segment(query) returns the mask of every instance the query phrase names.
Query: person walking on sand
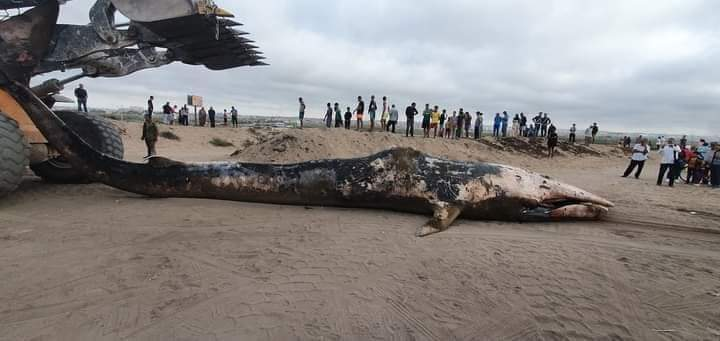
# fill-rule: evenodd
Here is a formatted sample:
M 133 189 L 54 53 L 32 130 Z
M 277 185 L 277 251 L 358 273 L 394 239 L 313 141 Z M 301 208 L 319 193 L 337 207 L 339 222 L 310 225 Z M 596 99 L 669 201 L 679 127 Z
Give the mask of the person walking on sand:
M 483 113 L 479 112 L 476 112 L 476 116 L 474 128 L 474 136 L 475 140 L 477 140 L 481 139 L 483 131 Z
M 336 102 L 334 105 L 335 121 L 335 128 L 341 128 L 343 125 L 343 119 L 342 112 L 340 108 L 339 103 Z
M 644 139 L 634 146 L 632 150 L 631 161 L 625 172 L 622 177 L 626 178 L 637 168 L 635 175 L 635 179 L 639 179 L 645 164 L 648 159 L 650 148 L 649 150 L 648 141 Z
M 158 129 L 156 125 L 153 121 L 150 115 L 145 115 L 145 120 L 143 124 L 143 128 L 141 140 L 145 142 L 147 150 L 147 154 L 146 158 L 156 155 L 156 151 L 155 146 L 158 139 Z
M 414 119 L 417 114 L 418 116 L 418 112 L 416 108 L 416 103 L 412 103 L 411 106 L 406 107 L 406 121 L 407 119 L 406 128 L 406 137 L 414 137 Z
M 472 126 L 472 116 L 468 110 L 465 114 L 464 122 L 465 128 L 464 126 L 465 134 L 465 138 L 470 138 L 470 130 Z
M 550 158 L 554 158 L 555 150 L 558 144 L 558 140 L 559 138 L 557 133 L 553 130 L 548 132 L 547 144 L 548 146 L 548 157 Z
M 370 103 L 368 108 L 368 112 L 370 123 L 370 132 L 374 132 L 375 121 L 376 117 L 377 105 L 374 94 L 373 96 L 372 94 Z
M 393 104 L 389 112 L 388 123 L 386 129 L 386 131 L 391 132 L 394 134 L 396 130 L 396 126 L 399 119 L 399 113 L 395 105 Z
M 358 104 L 356 108 L 356 130 L 358 131 L 362 129 L 363 127 L 363 123 L 365 108 L 365 104 L 361 96 L 358 96 Z
M 437 138 L 438 134 L 438 130 L 441 114 L 438 106 L 434 106 L 434 109 L 431 114 L 431 120 L 430 127 L 433 131 L 433 138 Z
M 238 128 L 239 126 L 238 115 L 238 111 L 233 105 L 231 108 L 231 119 L 232 127 L 234 128 Z
M 593 123 L 592 130 L 592 144 L 595 144 L 596 142 L 596 138 L 599 131 L 599 128 L 597 123 Z
M 325 124 L 327 128 L 331 128 L 332 126 L 332 119 L 334 112 L 331 103 L 327 103 L 327 107 L 325 116 L 324 117 Z
M 78 108 L 78 112 L 83 112 L 88 113 L 87 104 L 88 94 L 83 84 L 79 84 L 78 88 L 75 89 L 74 93 L 76 97 L 77 101 Z
M 423 130 L 423 137 L 425 138 L 429 138 L 430 134 L 430 126 L 431 122 L 432 110 L 430 110 L 429 104 L 426 104 L 425 108 L 422 115 L 422 122 L 421 126 Z
M 344 119 L 345 127 L 346 130 L 350 130 L 351 128 L 352 113 L 350 107 L 347 107 L 347 109 L 344 115 Z
M 387 124 L 389 116 L 389 108 L 386 95 L 385 97 L 384 95 L 382 99 L 383 101 L 383 105 L 381 117 L 381 131 L 387 131 Z
M 300 97 L 299 100 L 299 106 L 298 115 L 300 127 L 300 129 L 303 129 L 304 127 L 304 120 L 306 108 L 306 106 L 302 97 Z
M 572 145 L 574 145 L 576 141 L 576 136 L 577 128 L 575 123 L 573 123 L 572 126 L 569 131 L 570 131 L 569 136 L 568 142 Z
M 674 145 L 674 140 L 670 139 L 667 145 L 664 146 L 659 152 L 662 158 L 661 160 L 661 164 L 657 182 L 657 186 L 662 186 L 663 181 L 668 171 L 672 175 L 674 171 L 675 164 L 678 159 L 680 151 L 678 147 Z M 674 187 L 675 176 L 669 176 L 669 186 Z

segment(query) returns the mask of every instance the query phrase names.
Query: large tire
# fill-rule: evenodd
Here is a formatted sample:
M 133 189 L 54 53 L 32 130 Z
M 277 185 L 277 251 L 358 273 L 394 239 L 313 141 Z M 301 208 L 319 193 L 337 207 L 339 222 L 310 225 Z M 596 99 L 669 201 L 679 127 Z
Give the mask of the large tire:
M 15 190 L 21 182 L 29 161 L 29 154 L 30 150 L 28 145 L 24 139 L 21 131 L 17 123 L 4 114 L 0 112 L 0 197 L 4 197 Z
M 123 159 L 124 155 L 124 149 L 122 140 L 118 128 L 104 118 L 99 117 L 77 112 L 69 111 L 57 111 L 56 114 L 75 132 L 98 151 L 119 159 Z M 85 175 L 73 169 L 71 165 L 61 156 L 37 164 L 31 165 L 31 169 L 39 176 L 48 182 L 69 184 L 88 183 L 90 182 Z

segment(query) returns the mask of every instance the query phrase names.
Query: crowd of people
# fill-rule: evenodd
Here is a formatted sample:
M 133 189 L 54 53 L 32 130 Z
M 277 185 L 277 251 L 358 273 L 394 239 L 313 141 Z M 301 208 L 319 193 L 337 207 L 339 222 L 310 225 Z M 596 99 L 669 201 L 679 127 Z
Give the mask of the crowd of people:
M 214 129 L 222 119 L 222 125 L 226 126 L 230 125 L 235 128 L 239 127 L 238 111 L 233 105 L 229 111 L 226 108 L 222 113 L 218 113 L 212 106 L 207 109 L 203 106 L 196 112 L 195 119 L 197 125 L 203 127 L 208 126 Z M 169 101 L 162 108 L 162 122 L 167 125 L 173 125 L 190 126 L 190 111 L 187 105 L 183 105 L 180 109 L 177 105 L 171 105 Z M 147 102 L 147 109 L 146 116 L 153 117 L 154 113 L 154 96 L 150 96 Z
M 450 114 L 447 109 L 441 109 L 436 105 L 425 104 L 423 111 L 419 111 L 416 102 L 405 108 L 406 127 L 405 132 L 406 137 L 415 137 L 416 120 L 420 120 L 424 138 L 440 138 L 451 139 L 470 138 L 479 139 L 483 136 L 485 114 L 479 111 L 474 114 L 462 108 Z M 358 96 L 355 108 L 346 107 L 344 114 L 339 103 L 327 103 L 325 114 L 323 120 L 327 128 L 343 128 L 348 130 L 352 129 L 353 118 L 355 122 L 354 130 L 364 129 L 366 114 L 370 132 L 375 130 L 378 111 L 380 119 L 380 130 L 395 133 L 399 120 L 399 111 L 395 104 L 389 104 L 387 97 L 383 96 L 381 106 L 377 103 L 374 94 L 367 106 L 362 96 Z M 546 139 L 548 148 L 548 157 L 553 157 L 559 141 L 558 130 L 547 113 L 540 112 L 534 117 L 527 116 L 523 113 L 515 114 L 512 120 L 505 110 L 502 114 L 496 113 L 492 121 L 492 136 L 496 138 L 513 137 L 542 138 Z M 595 142 L 599 129 L 598 124 L 594 123 L 585 130 L 585 143 L 589 145 Z M 305 114 L 307 107 L 303 98 L 299 98 L 299 116 L 300 128 L 304 127 Z M 577 127 L 574 123 L 569 129 L 568 142 L 572 144 L 576 143 L 577 133 Z
M 702 138 L 694 145 L 688 144 L 687 137 L 683 136 L 678 144 L 671 138 L 666 140 L 664 136 L 660 136 L 656 145 L 656 151 L 659 155 L 661 163 L 656 185 L 661 186 L 666 182 L 672 188 L 679 179 L 688 184 L 692 184 L 697 186 L 708 185 L 714 188 L 720 188 L 720 144 L 716 143 L 711 144 Z M 640 178 L 645 164 L 652 152 L 648 139 L 640 136 L 631 150 L 631 160 L 623 176 L 627 178 L 634 172 L 635 178 Z M 623 140 L 623 145 L 629 145 L 627 136 Z

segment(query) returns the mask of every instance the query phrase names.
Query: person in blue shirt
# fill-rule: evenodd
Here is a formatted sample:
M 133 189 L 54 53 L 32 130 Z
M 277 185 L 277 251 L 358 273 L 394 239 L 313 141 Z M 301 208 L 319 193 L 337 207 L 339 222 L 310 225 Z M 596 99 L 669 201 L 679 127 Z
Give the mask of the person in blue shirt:
M 497 137 L 496 138 L 500 136 L 500 128 L 503 120 L 499 113 L 496 113 L 496 115 L 494 119 L 493 132 L 493 137 Z

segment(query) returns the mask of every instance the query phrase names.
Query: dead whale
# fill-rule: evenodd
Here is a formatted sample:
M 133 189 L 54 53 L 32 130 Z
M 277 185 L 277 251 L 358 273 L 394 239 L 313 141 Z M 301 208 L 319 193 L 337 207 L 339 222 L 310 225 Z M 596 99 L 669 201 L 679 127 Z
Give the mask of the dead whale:
M 200 198 L 278 204 L 384 209 L 428 215 L 432 215 L 432 219 L 418 230 L 418 236 L 424 236 L 445 230 L 459 217 L 480 220 L 525 221 L 593 220 L 602 218 L 613 204 L 607 200 L 580 189 L 522 169 L 498 164 L 454 161 L 436 158 L 411 149 L 393 149 L 363 158 L 312 161 L 294 164 L 264 164 L 233 162 L 201 163 L 183 163 L 157 157 L 144 164 L 127 162 L 110 157 L 95 150 L 72 131 L 25 87 L 18 85 L 13 92 L 27 108 L 33 121 L 46 137 L 75 168 L 87 174 L 91 179 L 125 191 L 156 197 Z

